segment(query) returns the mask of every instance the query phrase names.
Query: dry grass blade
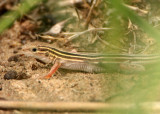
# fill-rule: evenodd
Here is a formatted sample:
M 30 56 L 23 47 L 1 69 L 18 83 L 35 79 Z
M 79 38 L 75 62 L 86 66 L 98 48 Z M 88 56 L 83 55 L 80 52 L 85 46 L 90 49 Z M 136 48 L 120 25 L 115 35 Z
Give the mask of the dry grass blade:
M 79 36 L 84 34 L 88 32 L 95 31 L 109 30 L 112 28 L 92 28 L 87 30 L 86 30 L 73 35 L 67 38 L 67 44 L 70 40 L 71 41 Z
M 87 27 L 90 21 L 92 12 L 95 6 L 97 0 L 93 0 L 92 4 L 89 11 L 86 21 L 86 25 Z
M 137 7 L 132 6 L 125 4 L 123 5 L 127 7 L 130 9 L 144 14 L 148 14 L 148 11 L 140 9 Z

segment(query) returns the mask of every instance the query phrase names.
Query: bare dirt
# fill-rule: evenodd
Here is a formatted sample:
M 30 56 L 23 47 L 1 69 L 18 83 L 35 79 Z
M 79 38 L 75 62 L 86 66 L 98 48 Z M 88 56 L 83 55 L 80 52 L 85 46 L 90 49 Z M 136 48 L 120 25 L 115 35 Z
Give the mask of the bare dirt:
M 47 80 L 43 79 L 39 79 L 39 77 L 43 76 L 48 73 L 51 67 L 36 61 L 36 58 L 23 56 L 15 58 L 12 58 L 14 55 L 20 52 L 25 48 L 35 46 L 40 44 L 43 45 L 54 45 L 35 40 L 33 41 L 26 35 L 20 34 L 21 26 L 24 23 L 15 22 L 15 24 L 1 36 L 0 45 L 0 74 L 1 77 L 0 82 L 1 87 L 0 94 L 2 98 L 9 100 L 32 101 L 53 101 L 51 102 L 58 101 L 80 101 L 101 102 L 105 101 L 105 98 L 111 95 L 120 90 L 119 88 L 124 88 L 122 83 L 128 83 L 129 86 L 126 89 L 134 85 L 134 81 L 136 80 L 136 76 L 132 77 L 132 76 L 117 74 L 119 73 L 111 74 L 104 74 L 102 73 L 98 74 L 79 72 L 75 72 L 67 70 L 63 70 L 59 69 L 57 73 L 54 76 Z M 13 75 L 11 71 L 15 71 L 19 77 L 16 79 L 5 78 L 5 75 L 10 72 L 9 76 Z M 112 90 L 113 87 L 118 85 L 117 90 Z M 117 85 L 113 82 L 113 78 L 117 81 Z M 25 44 L 20 42 L 25 39 Z M 122 78 L 124 80 L 117 80 Z M 122 87 L 119 86 L 122 85 Z
M 1 69 L 0 71 L 1 79 L 0 83 L 1 85 L 1 89 L 0 93 L 2 97 L 8 100 L 13 100 L 34 101 L 101 101 L 103 100 L 102 89 L 102 83 L 104 79 L 105 75 L 103 74 L 98 74 L 82 73 L 78 72 L 62 71 L 61 70 L 57 73 L 51 78 L 47 80 L 39 79 L 37 78 L 43 76 L 49 72 L 50 68 L 49 66 L 43 64 L 36 61 L 36 59 L 29 57 L 21 56 L 23 57 L 17 57 L 15 61 L 15 59 L 13 59 L 9 61 L 7 60 L 14 55 L 15 51 L 18 51 L 17 54 L 25 45 L 21 43 L 22 38 L 21 40 L 22 35 L 16 35 L 21 31 L 19 31 L 21 26 L 17 21 L 12 28 L 10 30 L 6 31 L 6 34 L 2 35 L 1 38 L 0 45 L 1 45 L 0 49 L 1 53 L 0 58 L 0 65 Z M 29 79 L 11 79 L 13 80 L 4 79 L 4 75 L 9 71 L 13 71 L 17 72 L 18 76 L 20 74 L 24 76 Z M 26 46 L 32 46 L 37 45 L 40 43 L 42 46 L 42 42 L 34 41 L 27 40 L 27 36 L 23 36 L 26 38 Z

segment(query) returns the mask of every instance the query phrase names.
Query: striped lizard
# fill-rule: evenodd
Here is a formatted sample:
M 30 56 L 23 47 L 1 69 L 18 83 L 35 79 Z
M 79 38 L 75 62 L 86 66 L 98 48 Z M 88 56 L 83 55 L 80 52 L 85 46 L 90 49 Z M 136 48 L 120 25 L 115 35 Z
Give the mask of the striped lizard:
M 49 78 L 60 68 L 72 70 L 77 70 L 87 72 L 104 72 L 106 71 L 106 67 L 105 66 L 113 64 L 121 66 L 118 69 L 120 68 L 128 70 L 132 69 L 133 71 L 135 70 L 139 71 L 143 71 L 146 69 L 140 64 L 145 64 L 150 63 L 157 62 L 157 60 L 160 60 L 160 55 L 145 55 L 127 54 L 86 54 L 74 53 L 62 51 L 52 47 L 44 46 L 37 46 L 37 47 L 32 49 L 33 52 L 40 53 L 46 53 L 56 58 L 54 60 L 54 64 L 52 67 L 50 71 L 44 78 Z

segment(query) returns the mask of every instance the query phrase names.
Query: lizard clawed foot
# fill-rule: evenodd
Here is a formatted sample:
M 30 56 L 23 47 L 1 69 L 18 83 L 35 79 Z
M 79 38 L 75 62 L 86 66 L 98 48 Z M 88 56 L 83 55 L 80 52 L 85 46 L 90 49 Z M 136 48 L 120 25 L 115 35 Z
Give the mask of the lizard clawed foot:
M 46 76 L 42 76 L 37 79 L 50 79 L 50 78 L 52 75 L 51 76 L 47 75 Z

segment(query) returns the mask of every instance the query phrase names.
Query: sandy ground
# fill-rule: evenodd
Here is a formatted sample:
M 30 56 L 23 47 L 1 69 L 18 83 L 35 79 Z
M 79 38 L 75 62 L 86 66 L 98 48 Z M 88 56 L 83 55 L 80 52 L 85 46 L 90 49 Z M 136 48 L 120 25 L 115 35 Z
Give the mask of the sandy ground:
M 0 55 L 0 77 L 1 75 L 0 86 L 1 88 L 0 93 L 1 97 L 8 100 L 12 100 L 33 101 L 92 101 L 99 102 L 99 101 L 103 102 L 107 96 L 108 97 L 116 92 L 121 90 L 121 88 L 129 88 L 133 85 L 135 80 L 137 80 L 135 76 L 129 76 L 116 73 L 112 74 L 102 74 L 104 73 L 96 74 L 64 70 L 59 69 L 57 73 L 51 78 L 46 80 L 38 78 L 48 73 L 51 67 L 51 66 L 38 62 L 35 58 L 31 57 L 21 56 L 23 57 L 11 58 L 16 54 L 21 51 L 25 48 L 31 46 L 31 47 L 40 44 L 47 44 L 36 40 L 34 42 L 27 37 L 29 36 L 23 36 L 26 40 L 26 44 L 19 43 L 21 42 L 22 34 L 18 35 L 13 33 L 20 31 L 20 23 L 16 22 L 12 28 L 7 31 L 1 36 L 0 45 L 1 45 L 0 50 L 1 54 Z M 19 78 L 14 79 L 10 79 L 10 75 L 14 75 L 14 71 Z M 124 83 L 130 86 L 121 87 Z M 111 89 L 116 87 L 115 86 L 120 86 L 116 90 Z M 124 76 L 123 80 L 119 80 Z M 119 82 L 115 85 L 116 81 Z M 8 74 L 9 71 L 12 74 Z
M 38 101 L 101 101 L 103 100 L 102 89 L 102 83 L 106 75 L 102 74 L 94 74 L 88 73 L 74 72 L 63 70 L 59 70 L 59 73 L 57 73 L 51 78 L 47 80 L 42 79 L 38 79 L 38 77 L 45 75 L 50 70 L 50 66 L 45 65 L 36 61 L 35 58 L 22 56 L 23 57 L 17 57 L 16 59 L 12 59 L 8 61 L 8 59 L 14 55 L 15 51 L 21 51 L 24 45 L 20 43 L 21 38 L 20 40 L 19 38 L 21 35 L 17 37 L 15 36 L 18 34 L 14 34 L 14 28 L 16 28 L 16 32 L 18 32 L 16 27 L 18 24 L 17 22 L 14 27 L 10 29 L 7 33 L 12 32 L 14 36 L 10 36 L 12 33 L 10 34 L 5 34 L 1 37 L 0 46 L 1 44 L 0 51 L 1 51 L 0 58 L 0 68 L 1 66 L 0 73 L 1 78 L 0 82 L 1 86 L 1 92 L 0 90 L 1 97 L 2 97 L 9 100 Z M 13 71 L 17 73 L 18 76 L 22 77 L 22 79 L 16 79 L 8 80 L 4 79 L 4 75 L 8 72 L 14 72 Z M 39 43 L 41 43 L 36 41 L 32 42 L 28 40 L 27 42 L 27 46 L 31 45 L 35 45 Z M 12 48 L 12 45 L 16 45 L 14 46 Z M 28 79 L 23 79 L 23 78 L 27 78 Z M 13 75 L 12 73 L 10 74 Z

